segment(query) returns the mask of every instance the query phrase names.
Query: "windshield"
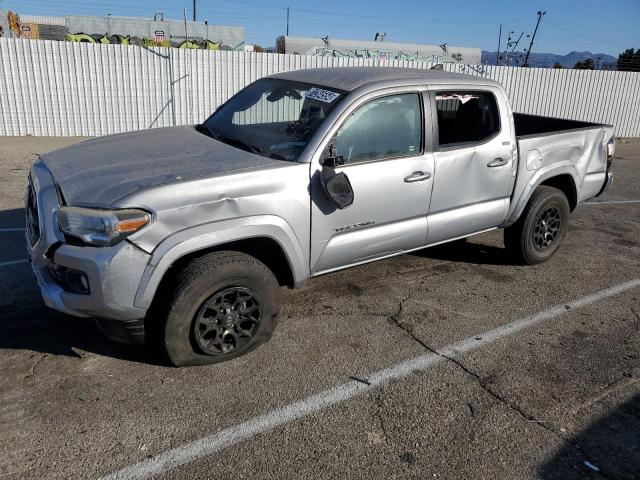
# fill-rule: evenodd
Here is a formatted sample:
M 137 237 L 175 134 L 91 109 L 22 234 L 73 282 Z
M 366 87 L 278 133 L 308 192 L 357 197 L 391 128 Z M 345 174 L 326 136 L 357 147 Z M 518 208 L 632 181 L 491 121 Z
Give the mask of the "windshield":
M 267 78 L 256 81 L 241 91 L 218 109 L 204 124 L 197 126 L 198 131 L 230 145 L 267 157 L 293 161 L 297 161 L 308 142 L 323 120 L 342 98 L 345 92 L 309 84 L 279 79 Z

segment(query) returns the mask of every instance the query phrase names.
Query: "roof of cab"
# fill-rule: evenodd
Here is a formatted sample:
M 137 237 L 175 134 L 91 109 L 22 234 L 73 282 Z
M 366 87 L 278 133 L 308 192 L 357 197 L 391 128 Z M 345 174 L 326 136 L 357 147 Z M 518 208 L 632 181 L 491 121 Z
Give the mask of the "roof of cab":
M 500 85 L 492 80 L 478 76 L 455 73 L 439 70 L 408 68 L 382 67 L 333 67 L 329 68 L 318 68 L 297 70 L 279 73 L 269 77 L 277 78 L 319 85 L 346 91 L 351 91 L 363 85 L 372 83 L 390 81 L 413 83 L 460 83 L 480 85 Z

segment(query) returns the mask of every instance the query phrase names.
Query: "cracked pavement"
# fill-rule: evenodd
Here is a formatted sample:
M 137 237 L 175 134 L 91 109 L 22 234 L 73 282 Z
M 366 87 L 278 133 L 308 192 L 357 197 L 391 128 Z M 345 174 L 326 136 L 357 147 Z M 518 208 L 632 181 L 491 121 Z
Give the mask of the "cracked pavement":
M 640 276 L 640 204 L 581 205 L 574 213 L 566 242 L 551 262 L 533 267 L 511 265 L 503 252 L 501 232 L 490 232 L 453 245 L 433 248 L 320 277 L 286 294 L 280 324 L 270 343 L 239 359 L 214 366 L 174 369 L 161 365 L 145 351 L 104 341 L 91 321 L 58 314 L 43 306 L 27 264 L 0 267 L 0 479 L 45 478 L 94 478 L 345 382 L 358 381 L 366 387 L 366 394 L 329 407 L 159 476 L 166 479 L 227 478 L 390 479 L 459 478 L 627 479 L 640 478 L 640 288 L 576 309 L 568 309 L 561 315 L 462 355 L 450 356 L 446 347 L 505 324 Z M 21 204 L 27 169 L 33 153 L 58 148 L 79 139 L 0 138 L 0 164 L 10 166 L 0 178 L 0 228 L 20 227 L 23 222 Z M 618 144 L 614 185 L 597 201 L 640 200 L 640 140 Z M 378 387 L 370 386 L 366 374 L 427 353 L 444 357 L 428 369 Z M 0 232 L 0 263 L 24 257 L 23 232 Z

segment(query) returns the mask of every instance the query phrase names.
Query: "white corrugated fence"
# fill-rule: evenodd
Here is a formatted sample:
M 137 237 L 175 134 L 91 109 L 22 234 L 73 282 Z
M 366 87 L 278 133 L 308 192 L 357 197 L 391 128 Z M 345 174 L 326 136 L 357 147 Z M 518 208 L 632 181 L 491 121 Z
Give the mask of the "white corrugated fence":
M 429 62 L 380 61 L 376 60 L 240 52 L 175 49 L 0 38 L 0 135 L 77 136 L 93 136 L 156 127 L 199 123 L 224 101 L 250 82 L 272 73 L 303 68 L 362 65 L 428 68 L 432 66 Z M 444 69 L 493 78 L 502 83 L 508 91 L 515 111 L 573 119 L 613 124 L 619 136 L 640 137 L 640 73 L 628 72 L 546 69 L 447 64 Z

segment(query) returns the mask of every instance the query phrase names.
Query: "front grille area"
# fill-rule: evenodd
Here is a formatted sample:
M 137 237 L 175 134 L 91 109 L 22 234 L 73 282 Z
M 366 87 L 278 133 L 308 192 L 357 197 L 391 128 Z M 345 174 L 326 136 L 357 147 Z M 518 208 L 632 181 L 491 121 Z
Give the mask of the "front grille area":
M 29 179 L 26 196 L 26 204 L 25 209 L 28 234 L 31 246 L 34 246 L 40 238 L 40 228 L 36 192 L 30 177 Z

